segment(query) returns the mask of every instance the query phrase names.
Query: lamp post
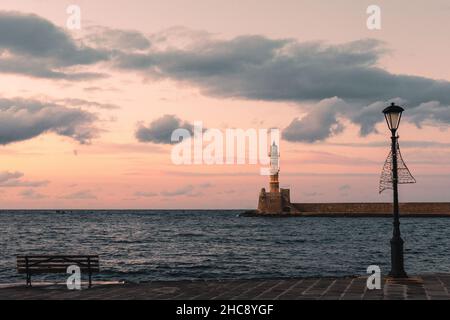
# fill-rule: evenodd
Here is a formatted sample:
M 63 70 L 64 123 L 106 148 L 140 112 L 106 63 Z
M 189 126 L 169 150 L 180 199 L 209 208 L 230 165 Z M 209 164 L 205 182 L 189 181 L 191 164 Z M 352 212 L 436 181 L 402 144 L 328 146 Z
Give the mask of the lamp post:
M 396 134 L 404 109 L 391 102 L 391 105 L 384 109 L 383 112 L 388 126 L 391 132 L 392 171 L 393 197 L 393 214 L 394 218 L 393 225 L 393 236 L 390 242 L 391 244 L 391 269 L 389 276 L 396 278 L 404 278 L 408 276 L 404 270 L 403 247 L 403 241 L 400 234 L 399 208 L 398 197 L 398 176 L 397 153 L 397 138 Z

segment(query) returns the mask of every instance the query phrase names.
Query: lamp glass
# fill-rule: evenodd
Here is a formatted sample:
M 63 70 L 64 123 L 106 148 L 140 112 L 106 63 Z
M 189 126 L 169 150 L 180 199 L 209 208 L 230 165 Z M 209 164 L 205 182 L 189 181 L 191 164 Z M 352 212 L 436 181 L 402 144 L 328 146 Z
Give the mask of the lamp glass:
M 385 116 L 387 124 L 390 130 L 394 130 L 394 131 L 398 129 L 402 114 L 404 110 L 402 107 L 398 106 L 393 103 L 391 103 L 391 105 L 384 109 L 383 112 Z
M 387 119 L 388 125 L 391 130 L 397 130 L 399 126 L 401 115 L 401 113 L 399 112 L 391 112 L 387 114 Z

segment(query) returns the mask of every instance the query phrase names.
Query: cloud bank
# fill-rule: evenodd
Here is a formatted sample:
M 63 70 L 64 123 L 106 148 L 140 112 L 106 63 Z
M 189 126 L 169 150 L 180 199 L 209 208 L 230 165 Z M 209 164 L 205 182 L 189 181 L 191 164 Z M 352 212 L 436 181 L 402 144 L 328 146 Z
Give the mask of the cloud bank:
M 359 126 L 361 135 L 366 135 L 375 132 L 375 125 L 383 120 L 381 110 L 391 101 L 407 105 L 407 115 L 418 127 L 424 123 L 435 124 L 449 124 L 450 83 L 418 76 L 392 74 L 378 66 L 378 61 L 386 51 L 384 43 L 373 39 L 365 39 L 337 45 L 328 45 L 318 42 L 301 42 L 291 39 L 274 40 L 261 36 L 241 36 L 230 40 L 209 40 L 188 49 L 169 49 L 162 51 L 150 51 L 146 53 L 121 54 L 116 57 L 114 65 L 120 69 L 138 71 L 148 77 L 156 79 L 167 78 L 193 85 L 199 88 L 205 95 L 224 98 L 235 98 L 296 103 L 303 106 L 302 111 L 307 114 L 301 119 L 296 118 L 286 129 L 283 137 L 290 141 L 312 142 L 325 139 L 341 132 L 345 128 L 339 119 L 346 119 Z
M 148 125 L 139 122 L 135 135 L 138 141 L 143 142 L 150 142 L 158 144 L 171 144 L 176 143 L 171 140 L 171 136 L 173 131 L 179 128 L 183 128 L 187 130 L 193 134 L 193 125 L 187 122 L 183 121 L 177 117 L 173 115 L 163 115 L 163 116 L 153 121 Z
M 32 188 L 39 187 L 47 185 L 50 182 L 46 180 L 31 181 L 23 179 L 24 175 L 24 173 L 16 171 L 14 172 L 7 171 L 3 171 L 1 172 L 0 173 L 0 187 L 27 187 Z
M 359 125 L 361 136 L 375 132 L 375 125 L 383 120 L 380 111 L 391 100 L 407 106 L 405 116 L 418 126 L 426 124 L 439 125 L 450 123 L 450 82 L 416 76 L 390 73 L 379 66 L 380 58 L 387 52 L 385 43 L 372 39 L 364 39 L 342 44 L 328 44 L 321 42 L 304 42 L 294 39 L 272 39 L 258 35 L 245 35 L 229 39 L 217 39 L 208 34 L 193 34 L 191 43 L 182 46 L 160 45 L 163 41 L 170 42 L 171 31 L 147 36 L 137 31 L 111 29 L 103 27 L 92 28 L 82 40 L 75 40 L 62 29 L 41 17 L 11 12 L 0 12 L 0 72 L 21 74 L 36 77 L 73 80 L 84 80 L 103 75 L 96 72 L 89 72 L 94 65 L 99 68 L 107 66 L 111 70 L 127 71 L 140 74 L 147 79 L 169 79 L 197 87 L 207 96 L 296 103 L 304 114 L 303 118 L 295 118 L 287 128 L 284 138 L 290 141 L 312 142 L 326 139 L 344 130 L 342 119 Z M 163 131 L 162 137 L 148 127 L 141 126 L 137 133 L 138 139 L 160 143 L 168 140 Z M 175 37 L 179 37 L 179 30 L 174 30 Z M 324 128 L 317 127 L 322 120 Z M 168 125 L 163 123 L 161 129 Z
M 11 12 L 0 11 L 0 72 L 7 73 L 23 74 L 34 77 L 56 79 L 76 80 L 97 78 L 103 76 L 95 72 L 88 72 L 66 71 L 65 69 L 70 67 L 85 66 L 91 65 L 108 59 L 108 52 L 100 50 L 95 50 L 78 43 L 63 30 L 47 20 L 36 15 Z
M 98 134 L 99 130 L 94 123 L 98 118 L 93 113 L 79 109 L 67 107 L 53 103 L 49 103 L 37 100 L 16 98 L 10 99 L 0 98 L 0 144 L 5 145 L 14 142 L 23 141 L 49 132 L 71 138 L 82 144 L 90 143 L 91 139 L 95 138 Z

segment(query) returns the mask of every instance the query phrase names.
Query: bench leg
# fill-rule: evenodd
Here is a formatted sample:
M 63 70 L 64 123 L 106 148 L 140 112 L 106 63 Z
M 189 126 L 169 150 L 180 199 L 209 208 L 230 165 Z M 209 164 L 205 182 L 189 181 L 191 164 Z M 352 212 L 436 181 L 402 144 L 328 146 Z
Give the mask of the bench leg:
M 93 287 L 92 286 L 92 284 L 91 277 L 92 279 L 92 274 L 93 273 L 89 272 L 89 288 Z
M 26 285 L 30 287 L 31 287 L 31 274 L 27 274 L 26 279 Z

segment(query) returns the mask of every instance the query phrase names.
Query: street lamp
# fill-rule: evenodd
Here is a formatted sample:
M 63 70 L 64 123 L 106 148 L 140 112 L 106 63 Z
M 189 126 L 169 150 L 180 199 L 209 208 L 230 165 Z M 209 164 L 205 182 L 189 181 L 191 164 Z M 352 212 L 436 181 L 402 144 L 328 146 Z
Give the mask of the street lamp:
M 393 226 L 393 236 L 390 242 L 391 244 L 391 269 L 389 276 L 396 278 L 406 278 L 407 274 L 404 270 L 403 247 L 403 241 L 400 234 L 399 208 L 398 197 L 398 175 L 397 152 L 397 139 L 396 132 L 400 123 L 401 117 L 404 110 L 403 108 L 392 103 L 391 105 L 384 109 L 383 112 L 388 126 L 392 134 L 391 139 L 392 165 L 392 176 L 393 198 L 393 213 L 394 217 Z

